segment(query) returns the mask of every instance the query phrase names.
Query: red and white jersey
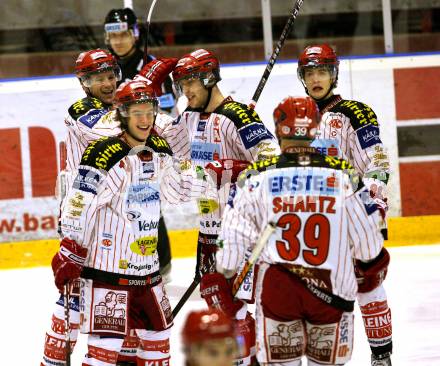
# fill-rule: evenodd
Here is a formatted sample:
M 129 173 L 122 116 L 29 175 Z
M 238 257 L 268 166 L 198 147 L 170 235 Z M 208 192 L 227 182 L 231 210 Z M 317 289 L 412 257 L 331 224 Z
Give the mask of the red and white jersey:
M 390 171 L 390 166 L 387 152 L 380 138 L 379 129 L 379 125 L 376 114 L 368 105 L 356 101 L 348 100 L 343 100 L 339 95 L 335 95 L 327 100 L 319 103 L 322 115 L 321 121 L 319 125 L 315 141 L 310 145 L 314 147 L 322 154 L 342 158 L 350 163 L 362 177 L 364 183 L 368 188 L 374 183 L 384 188 L 387 183 Z
M 66 166 L 66 171 L 73 171 L 77 169 L 83 153 L 87 146 L 93 141 L 106 136 L 114 136 L 121 133 L 120 124 L 114 117 L 114 113 L 109 113 L 109 108 L 96 98 L 91 97 L 87 97 L 78 101 L 71 106 L 65 119 L 65 124 L 67 128 L 67 135 L 65 140 L 66 144 L 66 153 L 67 157 Z
M 64 175 L 66 189 L 71 186 L 71 173 L 76 171 L 80 162 L 85 149 L 92 142 L 103 137 L 116 136 L 122 132 L 115 110 L 111 110 L 98 99 L 93 97 L 87 97 L 78 101 L 71 106 L 65 119 L 65 124 L 67 128 L 67 132 L 65 141 L 66 151 L 66 174 Z M 165 121 L 158 124 L 160 125 L 167 122 L 170 117 L 163 113 L 159 113 L 155 121 Z
M 313 153 L 311 154 L 288 154 L 277 157 L 265 162 L 258 162 L 253 165 L 257 169 L 269 165 L 274 168 L 252 175 L 237 192 L 233 201 L 225 210 L 221 232 L 219 238 L 223 245 L 217 253 L 217 265 L 226 270 L 237 270 L 244 257 L 246 250 L 254 247 L 259 237 L 269 222 L 276 223 L 277 228 L 266 244 L 259 260 L 268 264 L 280 263 L 285 265 L 305 282 L 350 301 L 356 297 L 357 287 L 352 258 L 368 261 L 378 255 L 383 245 L 383 239 L 379 229 L 380 215 L 366 188 L 354 194 L 349 175 L 343 171 L 353 169 L 346 161 Z
M 156 135 L 150 135 L 146 145 L 156 152 L 141 155 L 132 153 L 130 147 L 118 137 L 103 138 L 93 142 L 86 148 L 72 184 L 62 205 L 61 214 L 61 225 L 62 237 L 68 237 L 84 247 L 88 248 L 88 255 L 84 266 L 99 270 L 116 273 L 141 276 L 155 272 L 160 268 L 156 249 L 160 212 L 160 200 L 164 200 L 174 204 L 189 198 L 186 192 L 199 190 L 198 195 L 204 191 L 204 185 L 195 186 L 197 181 L 191 176 L 192 170 L 188 170 L 186 174 L 176 171 L 172 157 L 160 151 L 171 152 L 165 140 Z
M 217 159 L 227 159 L 246 160 L 250 162 L 266 157 L 274 156 L 280 153 L 279 145 L 276 139 L 267 129 L 255 111 L 250 109 L 244 104 L 234 101 L 230 98 L 226 98 L 222 104 L 212 113 L 203 113 L 187 109 L 176 119 L 171 122 L 156 124 L 158 134 L 165 138 L 170 145 L 174 155 L 190 160 L 193 165 L 205 167 L 207 163 Z M 218 204 L 211 202 L 198 202 L 201 214 L 200 225 L 200 232 L 207 234 L 219 234 L 222 211 L 228 199 L 230 184 L 225 184 L 218 192 Z

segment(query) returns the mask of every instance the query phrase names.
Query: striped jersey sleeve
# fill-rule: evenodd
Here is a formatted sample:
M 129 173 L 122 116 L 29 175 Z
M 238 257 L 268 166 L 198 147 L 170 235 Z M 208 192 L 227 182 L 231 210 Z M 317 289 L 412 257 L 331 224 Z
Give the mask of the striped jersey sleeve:
M 345 208 L 348 219 L 348 236 L 353 252 L 353 257 L 363 261 L 367 261 L 375 258 L 379 253 L 383 246 L 383 237 L 380 230 L 381 226 L 381 217 L 375 204 L 370 197 L 369 191 L 365 188 L 353 194 L 347 198 Z
M 174 158 L 170 156 L 162 157 L 161 166 L 160 184 L 162 197 L 170 204 L 178 204 L 182 202 L 188 202 L 203 197 L 207 199 L 212 199 L 218 202 L 217 193 L 210 181 L 206 179 L 206 176 L 203 171 L 197 172 L 196 167 L 188 161 L 184 161 L 178 158 Z
M 172 150 L 174 155 L 182 157 L 189 158 L 191 153 L 191 148 L 189 135 L 187 127 L 185 121 L 187 116 L 183 115 L 180 115 L 175 119 L 163 113 L 159 113 L 156 119 L 155 126 L 155 130 L 158 134 L 160 136 L 166 140 L 170 146 Z
M 223 214 L 222 221 L 221 231 L 219 236 L 220 248 L 217 253 L 217 266 L 229 271 L 236 271 L 244 259 L 247 248 L 252 249 L 262 232 L 264 227 L 267 223 L 267 219 L 266 215 L 267 209 L 265 198 L 262 194 L 261 185 L 256 190 L 250 191 L 246 186 L 242 188 L 237 188 L 235 197 L 230 197 L 230 201 L 226 206 Z

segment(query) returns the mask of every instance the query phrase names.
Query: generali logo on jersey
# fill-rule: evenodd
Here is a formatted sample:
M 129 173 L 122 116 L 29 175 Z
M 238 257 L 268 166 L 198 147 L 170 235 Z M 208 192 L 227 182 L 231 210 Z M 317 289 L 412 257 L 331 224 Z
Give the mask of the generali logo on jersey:
M 98 300 L 98 304 L 94 306 L 93 330 L 99 332 L 125 333 L 127 325 L 127 293 L 124 291 L 108 291 L 104 289 L 95 289 L 96 296 L 94 300 Z

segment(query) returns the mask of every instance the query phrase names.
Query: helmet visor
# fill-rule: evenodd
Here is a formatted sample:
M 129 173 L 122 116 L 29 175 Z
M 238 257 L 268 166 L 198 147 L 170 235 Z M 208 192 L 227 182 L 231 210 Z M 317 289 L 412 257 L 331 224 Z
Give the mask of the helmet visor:
M 97 70 L 89 73 L 82 77 L 80 79 L 83 85 L 88 88 L 96 84 L 103 84 L 108 81 L 112 79 L 112 76 L 104 74 L 106 72 L 112 72 L 114 78 L 115 78 L 116 82 L 121 80 L 122 74 L 120 67 L 117 65 L 111 66 L 107 65 L 106 67 L 101 67 Z

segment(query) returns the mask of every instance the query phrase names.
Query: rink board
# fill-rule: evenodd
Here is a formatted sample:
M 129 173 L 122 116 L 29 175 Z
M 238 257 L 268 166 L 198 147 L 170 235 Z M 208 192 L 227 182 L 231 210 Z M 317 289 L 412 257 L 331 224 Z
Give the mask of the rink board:
M 388 219 L 388 227 L 390 240 L 385 242 L 385 246 L 390 247 L 414 245 L 438 244 L 440 236 L 440 216 L 419 216 L 421 217 L 393 218 Z M 9 243 L 3 243 L 0 247 L 0 269 L 6 269 L 25 268 L 49 265 L 52 258 L 58 247 L 59 240 L 37 240 L 32 241 Z M 173 230 L 169 231 L 169 235 L 171 246 L 172 257 L 177 258 L 194 257 L 196 254 L 197 230 Z
M 57 145 L 64 139 L 65 127 L 63 120 L 68 106 L 83 96 L 77 80 L 71 76 L 46 78 L 35 78 L 23 80 L 0 80 L 0 109 L 5 112 L 0 115 L 0 243 L 1 262 L 4 252 L 12 251 L 10 242 L 19 242 L 16 248 L 25 248 L 13 263 L 26 263 L 26 258 L 36 258 L 39 250 L 53 253 L 55 247 L 48 246 L 48 238 L 57 238 L 58 203 L 54 196 L 54 187 L 58 168 Z M 374 109 L 380 123 L 381 137 L 389 152 L 392 173 L 388 186 L 390 227 L 396 226 L 395 242 L 400 244 L 424 242 L 437 225 L 423 229 L 416 223 L 414 230 L 409 230 L 406 217 L 403 224 L 394 224 L 394 217 L 405 216 L 440 215 L 440 156 L 422 152 L 426 156 L 414 156 L 414 150 L 403 157 L 399 155 L 397 131 L 407 129 L 411 126 L 440 126 L 440 88 L 430 88 L 431 99 L 425 95 L 427 89 L 418 81 L 440 76 L 440 54 L 404 55 L 388 57 L 353 58 L 341 60 L 338 91 L 347 99 L 355 99 L 366 103 Z M 275 66 L 262 94 L 256 109 L 268 128 L 273 131 L 272 113 L 275 106 L 287 95 L 304 95 L 303 87 L 296 78 L 296 62 L 282 62 Z M 236 100 L 246 103 L 250 100 L 265 67 L 265 63 L 222 66 L 220 88 L 225 95 L 230 95 Z M 190 255 L 195 250 L 185 247 L 186 238 L 195 238 L 195 215 L 184 207 L 165 209 L 168 227 L 172 232 L 173 250 L 176 257 Z M 414 149 L 422 144 L 426 145 L 427 141 L 416 141 Z M 29 262 L 47 264 L 47 259 Z M 440 241 L 440 235 L 428 241 Z M 423 100 L 423 106 L 412 101 Z M 428 164 L 431 169 L 425 169 L 424 164 Z M 187 242 L 196 243 L 192 239 Z

